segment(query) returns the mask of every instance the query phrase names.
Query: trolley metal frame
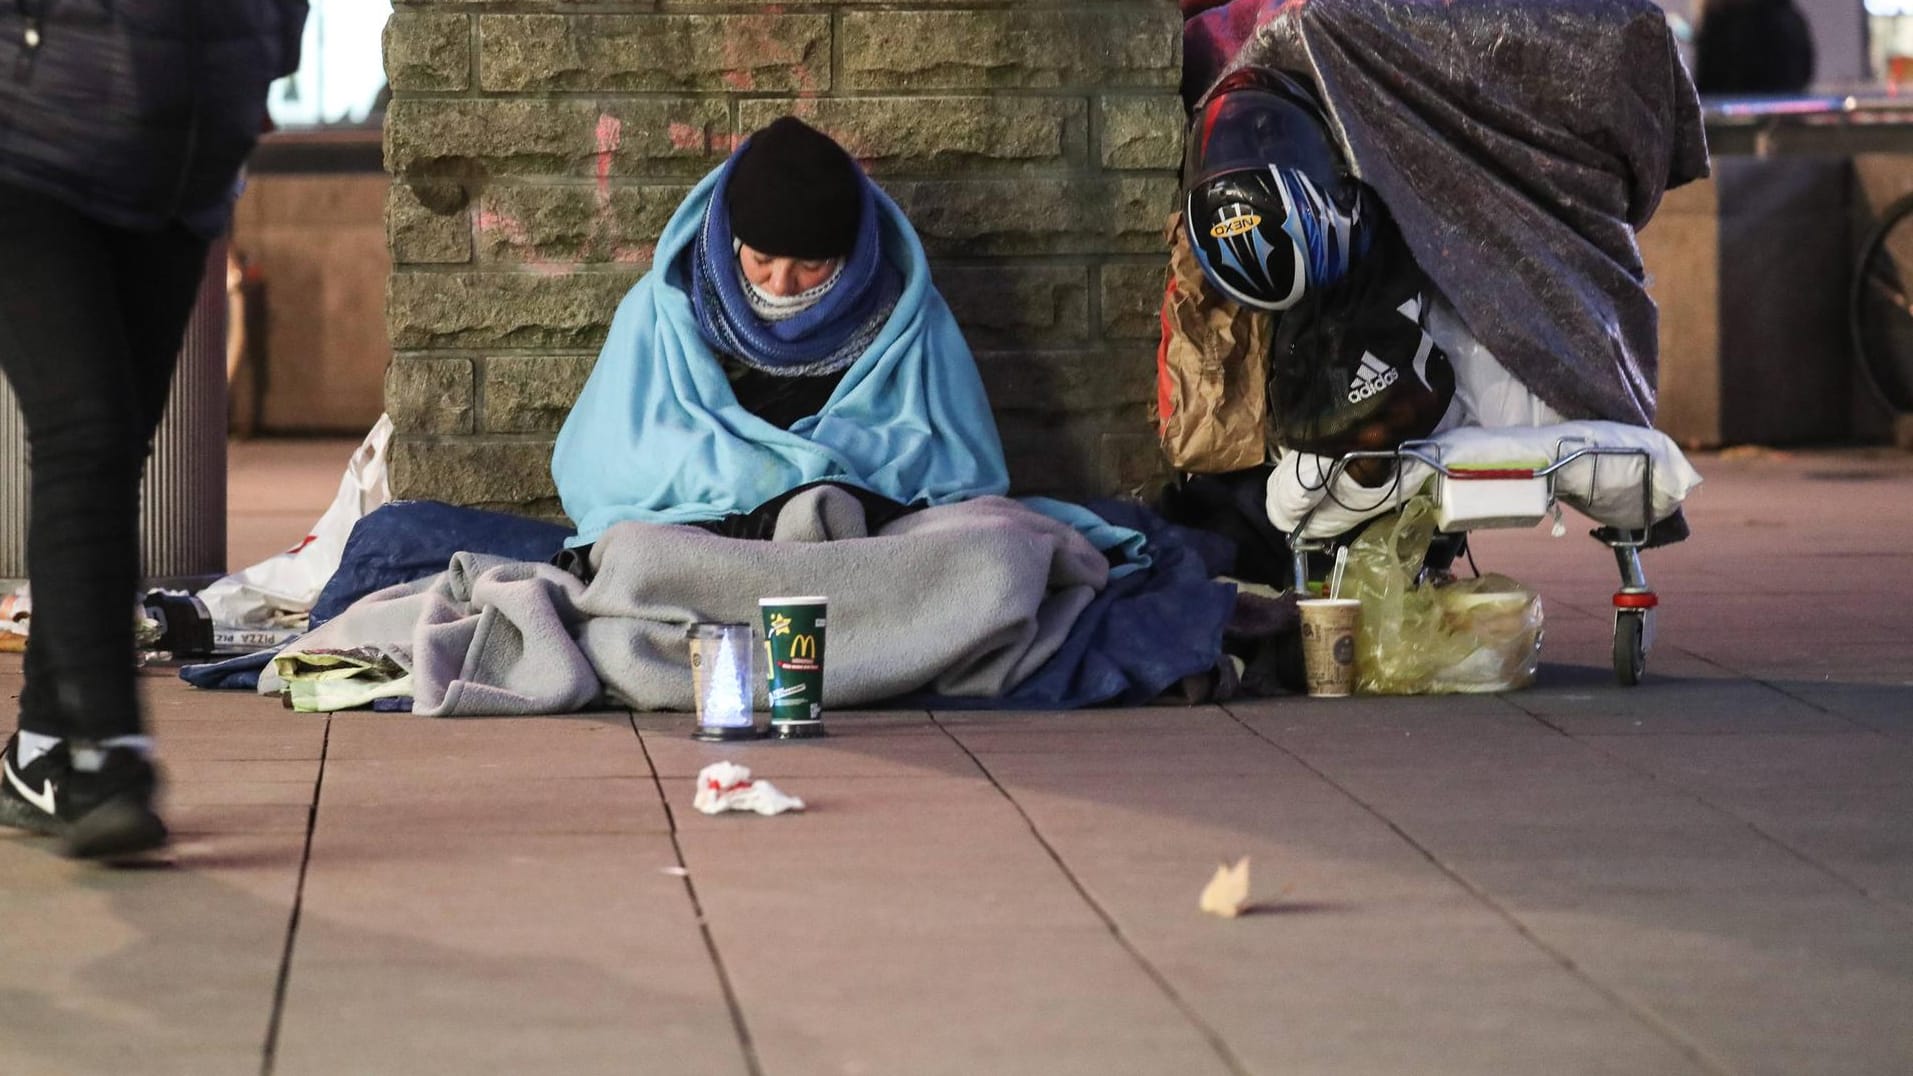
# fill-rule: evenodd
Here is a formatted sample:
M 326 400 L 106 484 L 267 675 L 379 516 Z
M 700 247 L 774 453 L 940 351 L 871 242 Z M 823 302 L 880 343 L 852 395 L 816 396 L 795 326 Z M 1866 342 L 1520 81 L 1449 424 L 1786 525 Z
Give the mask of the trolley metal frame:
M 1357 451 L 1334 458 L 1324 482 L 1325 497 L 1302 516 L 1290 537 L 1296 590 L 1305 591 L 1309 580 L 1308 555 L 1325 552 L 1342 543 L 1347 534 L 1328 538 L 1307 537 L 1311 523 L 1324 504 L 1335 499 L 1334 486 L 1351 463 L 1364 460 L 1388 460 L 1396 467 L 1391 489 L 1383 496 L 1399 507 L 1414 493 L 1401 487 L 1402 466 L 1410 461 L 1422 463 L 1446 480 L 1472 482 L 1545 480 L 1548 510 L 1557 511 L 1557 482 L 1566 467 L 1584 458 L 1591 458 L 1588 481 L 1589 501 L 1598 485 L 1599 467 L 1602 457 L 1636 457 L 1642 463 L 1640 528 L 1632 529 L 1603 526 L 1590 531 L 1590 536 L 1612 549 L 1622 581 L 1614 596 L 1613 665 L 1618 681 L 1625 686 L 1638 685 L 1655 638 L 1655 612 L 1660 601 L 1646 580 L 1639 556 L 1653 523 L 1653 456 L 1643 448 L 1592 445 L 1577 437 L 1558 440 L 1552 462 L 1540 468 L 1473 468 L 1449 465 L 1442 458 L 1443 445 L 1433 440 L 1407 441 L 1394 450 Z M 1436 483 L 1438 503 L 1444 486 Z

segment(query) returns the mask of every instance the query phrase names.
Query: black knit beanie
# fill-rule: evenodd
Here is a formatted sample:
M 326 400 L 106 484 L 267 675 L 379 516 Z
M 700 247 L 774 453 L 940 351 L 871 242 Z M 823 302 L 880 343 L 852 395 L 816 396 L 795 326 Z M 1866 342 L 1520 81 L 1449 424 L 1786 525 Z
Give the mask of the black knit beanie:
M 852 158 L 832 139 L 794 117 L 781 117 L 751 136 L 734 163 L 727 185 L 727 205 L 734 237 L 759 252 L 774 257 L 825 259 L 847 256 L 856 243 L 862 208 L 862 176 Z

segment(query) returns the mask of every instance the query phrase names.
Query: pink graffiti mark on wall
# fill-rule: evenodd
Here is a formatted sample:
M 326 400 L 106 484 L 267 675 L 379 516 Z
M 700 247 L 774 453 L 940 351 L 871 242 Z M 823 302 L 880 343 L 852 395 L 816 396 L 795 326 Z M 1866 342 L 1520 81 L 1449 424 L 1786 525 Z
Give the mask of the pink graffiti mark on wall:
M 647 264 L 655 255 L 656 243 L 629 243 L 621 240 L 613 207 L 612 168 L 622 141 L 622 121 L 613 115 L 601 114 L 595 127 L 594 188 L 594 207 L 581 242 L 558 258 L 541 249 L 523 220 L 489 206 L 480 210 L 476 223 L 481 234 L 496 236 L 513 256 L 531 272 L 546 276 L 567 275 L 581 264 L 603 259 L 620 264 Z M 674 144 L 703 147 L 707 142 L 702 131 L 687 124 L 671 124 L 670 136 Z
M 622 136 L 622 121 L 616 117 L 608 114 L 601 114 L 596 125 L 596 149 L 595 158 L 596 186 L 599 206 L 603 208 L 609 201 L 609 179 L 614 157 L 621 146 Z
M 711 143 L 705 129 L 688 123 L 678 122 L 670 122 L 667 129 L 667 135 L 674 149 L 687 151 L 707 149 Z
M 776 22 L 773 17 L 782 13 L 782 4 L 765 7 L 763 17 L 733 19 L 730 35 L 723 40 L 724 83 L 733 90 L 746 91 L 758 88 L 755 72 L 781 66 L 789 69 L 794 86 L 800 97 L 816 97 L 820 90 L 818 79 L 807 59 L 803 44 L 776 39 L 774 32 Z
M 533 244 L 523 223 L 516 218 L 487 207 L 478 213 L 477 224 L 480 233 L 501 235 L 505 244 L 520 256 L 529 270 L 539 275 L 552 276 L 564 275 L 570 270 L 566 264 L 545 257 Z

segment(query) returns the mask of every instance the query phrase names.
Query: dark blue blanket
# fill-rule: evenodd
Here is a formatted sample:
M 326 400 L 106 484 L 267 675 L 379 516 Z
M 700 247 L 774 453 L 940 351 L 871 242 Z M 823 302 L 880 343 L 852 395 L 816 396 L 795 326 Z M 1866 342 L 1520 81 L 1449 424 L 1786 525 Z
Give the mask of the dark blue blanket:
M 256 690 L 260 673 L 281 648 L 275 647 L 214 662 L 183 665 L 179 670 L 180 677 L 194 687 L 221 690 Z
M 477 552 L 523 561 L 548 562 L 573 533 L 569 528 L 525 517 L 428 501 L 400 501 L 383 505 L 356 523 L 342 552 L 341 565 L 323 589 L 312 610 L 310 625 L 313 629 L 336 616 L 360 598 L 385 587 L 432 576 L 445 570 L 454 553 Z

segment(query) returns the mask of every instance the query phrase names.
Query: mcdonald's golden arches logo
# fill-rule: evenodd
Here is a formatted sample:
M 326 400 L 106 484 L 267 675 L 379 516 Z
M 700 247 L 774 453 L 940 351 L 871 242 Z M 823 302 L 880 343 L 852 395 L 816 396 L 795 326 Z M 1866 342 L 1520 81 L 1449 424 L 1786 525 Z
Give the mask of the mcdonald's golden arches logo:
M 810 634 L 797 634 L 792 637 L 790 648 L 790 659 L 795 660 L 816 660 L 817 650 L 816 637 Z

